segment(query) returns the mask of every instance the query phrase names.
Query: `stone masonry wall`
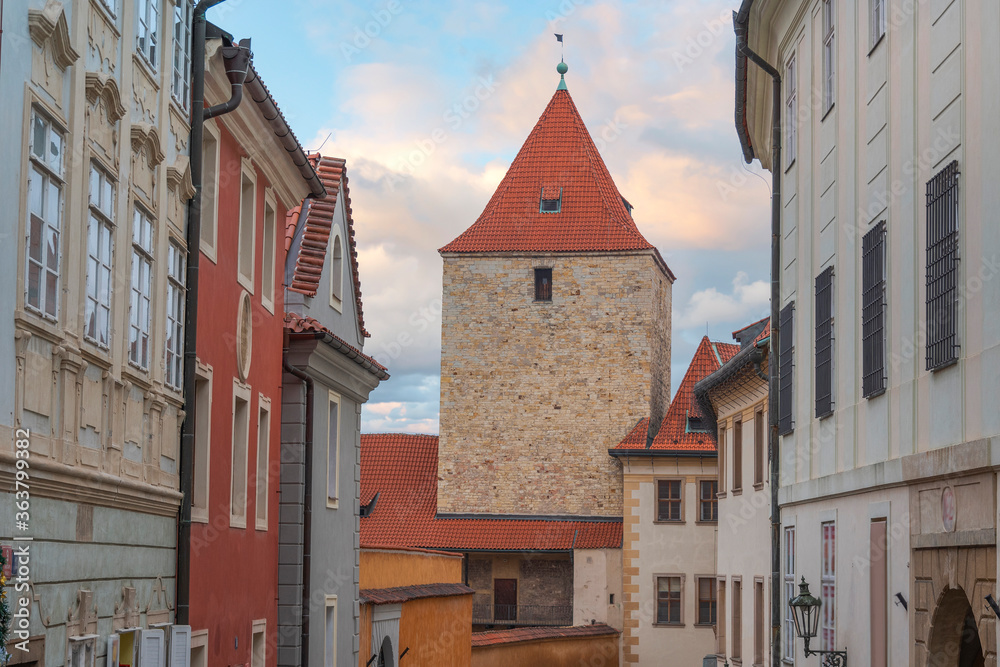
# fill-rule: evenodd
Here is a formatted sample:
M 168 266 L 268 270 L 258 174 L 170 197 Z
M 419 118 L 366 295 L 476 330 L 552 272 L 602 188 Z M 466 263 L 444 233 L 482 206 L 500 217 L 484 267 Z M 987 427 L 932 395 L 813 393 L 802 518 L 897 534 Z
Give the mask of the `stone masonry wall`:
M 667 408 L 670 383 L 670 283 L 649 253 L 612 255 L 448 256 L 444 258 L 438 508 L 442 512 L 537 514 L 621 515 L 621 477 L 615 461 L 606 453 L 642 418 L 652 414 L 657 423 Z M 553 268 L 552 302 L 534 302 L 534 270 L 537 266 Z

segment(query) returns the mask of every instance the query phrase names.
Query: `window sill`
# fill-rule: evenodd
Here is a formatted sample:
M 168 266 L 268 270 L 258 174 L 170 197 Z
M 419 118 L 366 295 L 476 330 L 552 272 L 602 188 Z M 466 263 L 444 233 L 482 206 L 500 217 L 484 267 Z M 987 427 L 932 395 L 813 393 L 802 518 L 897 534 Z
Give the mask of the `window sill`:
M 957 356 L 955 358 L 939 364 L 933 367 L 926 369 L 933 373 L 957 365 L 959 360 Z
M 238 517 L 231 514 L 229 528 L 233 528 L 246 529 L 246 521 L 244 517 Z
M 532 303 L 552 303 L 552 299 L 533 299 Z
M 822 117 L 821 118 L 821 123 L 825 121 L 826 119 L 834 109 L 835 107 L 835 103 L 832 103 L 823 113 Z
M 654 525 L 684 525 L 687 521 L 677 520 L 654 520 Z
M 886 394 L 887 390 L 884 388 L 873 392 L 865 396 L 866 400 L 871 400 L 877 398 Z
M 784 172 L 786 174 L 790 171 L 795 164 L 797 160 L 793 158 L 786 166 Z
M 695 522 L 696 525 L 718 525 L 718 521 L 716 520 L 700 520 Z M 695 625 L 699 625 L 701 624 L 697 624 Z
M 753 487 L 755 491 L 759 491 L 763 489 L 764 487 L 764 482 L 754 483 Z
M 694 627 L 699 628 L 714 628 L 716 624 L 714 623 L 696 623 L 695 622 Z
M 739 489 L 733 489 L 732 494 L 734 496 L 741 496 L 742 494 L 742 488 L 737 488 Z
M 728 492 L 723 491 L 717 493 L 717 499 L 723 499 L 727 497 L 728 496 Z
M 884 31 L 881 36 L 877 39 L 875 43 L 870 49 L 867 55 L 871 57 L 880 44 L 885 40 L 886 33 Z
M 830 410 L 830 411 L 822 414 L 818 414 L 816 415 L 816 419 L 821 420 L 823 420 L 830 417 L 834 414 L 834 410 Z
M 659 623 L 655 622 L 651 625 L 654 627 L 663 628 L 684 628 L 686 624 L 682 623 Z

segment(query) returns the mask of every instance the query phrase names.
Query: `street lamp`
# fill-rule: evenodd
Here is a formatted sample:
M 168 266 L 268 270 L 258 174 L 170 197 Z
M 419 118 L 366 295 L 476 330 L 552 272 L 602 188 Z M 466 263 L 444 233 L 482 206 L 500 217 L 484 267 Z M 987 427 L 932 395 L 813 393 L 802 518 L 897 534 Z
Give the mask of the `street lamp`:
M 821 600 L 810 594 L 808 585 L 802 576 L 799 595 L 788 601 L 792 611 L 796 634 L 804 641 L 804 654 L 807 658 L 812 655 L 823 655 L 825 667 L 846 667 L 847 661 L 846 651 L 840 651 L 810 650 L 809 645 L 810 639 L 816 637 L 819 623 L 820 615 Z

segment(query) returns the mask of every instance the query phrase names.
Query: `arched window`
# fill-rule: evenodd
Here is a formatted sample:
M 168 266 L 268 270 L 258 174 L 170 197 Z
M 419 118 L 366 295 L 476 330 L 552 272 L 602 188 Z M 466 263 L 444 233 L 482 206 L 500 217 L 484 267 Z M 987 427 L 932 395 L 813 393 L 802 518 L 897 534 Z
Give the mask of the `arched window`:
M 335 232 L 331 255 L 331 305 L 339 310 L 343 297 L 343 275 L 344 271 L 343 262 L 343 254 L 341 238 L 339 234 Z

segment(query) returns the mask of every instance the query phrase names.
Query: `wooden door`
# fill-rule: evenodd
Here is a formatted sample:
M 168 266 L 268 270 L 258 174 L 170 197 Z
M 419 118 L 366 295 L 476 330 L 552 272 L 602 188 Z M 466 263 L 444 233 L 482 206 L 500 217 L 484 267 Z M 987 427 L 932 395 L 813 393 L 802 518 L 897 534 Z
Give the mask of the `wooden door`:
M 494 621 L 515 621 L 517 617 L 517 579 L 494 579 Z

